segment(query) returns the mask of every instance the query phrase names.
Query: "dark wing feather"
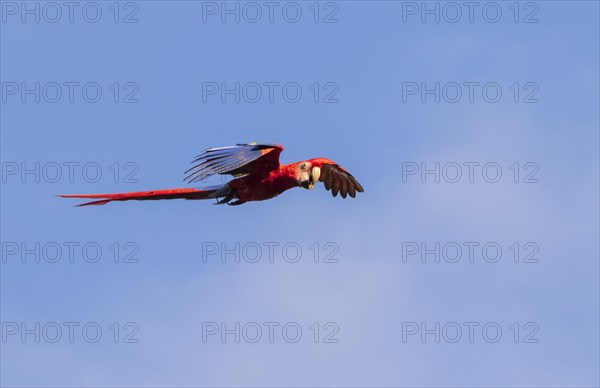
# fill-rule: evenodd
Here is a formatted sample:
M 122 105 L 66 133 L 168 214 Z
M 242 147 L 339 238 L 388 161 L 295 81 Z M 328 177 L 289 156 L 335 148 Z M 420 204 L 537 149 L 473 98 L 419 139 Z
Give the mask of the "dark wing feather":
M 319 180 L 324 183 L 326 190 L 331 190 L 333 196 L 336 197 L 339 193 L 344 199 L 348 195 L 353 198 L 356 196 L 356 192 L 364 192 L 363 188 L 357 180 L 345 169 L 329 159 L 320 158 L 312 160 L 321 164 L 321 174 Z
M 185 172 L 186 176 L 184 180 L 189 183 L 197 182 L 215 174 L 227 174 L 236 176 L 254 173 L 267 173 L 279 167 L 279 155 L 284 148 L 279 145 L 249 143 L 251 144 L 239 144 L 235 146 L 224 147 L 207 149 L 193 160 L 194 166 L 189 169 Z

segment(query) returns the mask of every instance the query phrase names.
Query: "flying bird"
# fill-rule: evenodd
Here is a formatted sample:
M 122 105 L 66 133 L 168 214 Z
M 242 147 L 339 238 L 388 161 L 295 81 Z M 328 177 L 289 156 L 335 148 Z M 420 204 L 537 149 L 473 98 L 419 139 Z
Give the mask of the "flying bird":
M 217 204 L 240 205 L 247 202 L 268 200 L 294 187 L 300 187 L 311 190 L 318 181 L 323 182 L 325 187 L 335 198 L 339 193 L 344 199 L 348 195 L 354 198 L 357 192 L 364 192 L 363 187 L 348 171 L 333 161 L 325 158 L 317 158 L 286 164 L 280 164 L 279 156 L 283 149 L 282 145 L 249 143 L 232 146 L 206 149 L 191 162 L 195 165 L 185 172 L 186 176 L 184 181 L 188 183 L 196 183 L 214 174 L 230 175 L 235 178 L 222 185 L 199 188 L 182 188 L 109 194 L 67 194 L 58 196 L 65 198 L 77 198 L 98 199 L 76 206 L 103 205 L 112 201 L 178 199 L 198 200 L 215 199 Z

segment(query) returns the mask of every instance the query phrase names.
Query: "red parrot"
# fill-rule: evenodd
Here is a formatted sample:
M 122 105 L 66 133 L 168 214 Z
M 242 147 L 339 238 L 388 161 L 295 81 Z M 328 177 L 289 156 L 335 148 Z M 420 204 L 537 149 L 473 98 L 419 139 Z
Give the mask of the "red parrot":
M 103 205 L 112 201 L 173 199 L 181 198 L 191 200 L 216 199 L 218 204 L 240 205 L 246 202 L 267 200 L 275 197 L 287 190 L 296 187 L 301 187 L 311 190 L 318 181 L 323 182 L 327 190 L 331 190 L 334 198 L 339 192 L 344 199 L 348 195 L 354 198 L 357 192 L 364 192 L 363 188 L 349 172 L 335 162 L 325 158 L 316 158 L 282 165 L 279 161 L 279 155 L 283 149 L 281 145 L 249 143 L 232 146 L 207 149 L 192 161 L 195 165 L 187 171 L 185 181 L 189 183 L 197 182 L 215 174 L 228 174 L 236 178 L 222 185 L 199 188 L 182 188 L 110 194 L 68 194 L 59 196 L 66 198 L 91 198 L 100 200 L 81 204 L 76 206 Z

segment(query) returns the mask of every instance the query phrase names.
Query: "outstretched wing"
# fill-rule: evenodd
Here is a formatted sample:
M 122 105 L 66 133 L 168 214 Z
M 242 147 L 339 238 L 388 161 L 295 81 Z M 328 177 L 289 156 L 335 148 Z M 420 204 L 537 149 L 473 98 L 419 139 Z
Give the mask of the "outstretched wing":
M 283 149 L 281 145 L 248 143 L 250 144 L 239 144 L 232 146 L 207 149 L 193 160 L 194 166 L 185 172 L 187 175 L 184 180 L 189 183 L 197 182 L 210 176 L 216 174 L 244 175 L 254 173 L 267 173 L 279 167 L 279 155 Z
M 364 192 L 363 188 L 357 180 L 345 169 L 336 163 L 326 158 L 311 159 L 311 162 L 321 163 L 321 168 L 319 180 L 324 183 L 324 185 L 327 190 L 331 190 L 333 196 L 336 197 L 339 192 L 344 199 L 349 194 L 353 199 L 356 195 L 356 192 Z

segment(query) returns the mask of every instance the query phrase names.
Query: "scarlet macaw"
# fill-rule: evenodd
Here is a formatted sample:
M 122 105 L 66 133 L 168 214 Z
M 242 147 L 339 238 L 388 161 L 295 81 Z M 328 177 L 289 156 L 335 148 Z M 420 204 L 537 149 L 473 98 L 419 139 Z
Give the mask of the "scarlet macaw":
M 236 178 L 222 185 L 202 188 L 182 188 L 110 194 L 68 194 L 59 196 L 66 198 L 92 198 L 101 200 L 81 204 L 76 206 L 103 205 L 112 201 L 173 199 L 183 198 L 191 200 L 216 199 L 218 204 L 240 205 L 246 202 L 267 200 L 275 197 L 285 191 L 298 186 L 311 190 L 318 181 L 324 182 L 325 188 L 331 191 L 334 198 L 339 192 L 344 199 L 348 195 L 354 198 L 357 192 L 364 192 L 363 188 L 349 172 L 335 162 L 325 158 L 317 158 L 281 165 L 278 159 L 283 147 L 279 145 L 250 143 L 233 146 L 207 149 L 191 162 L 196 164 L 186 172 L 185 182 L 194 183 L 215 174 L 228 174 Z

